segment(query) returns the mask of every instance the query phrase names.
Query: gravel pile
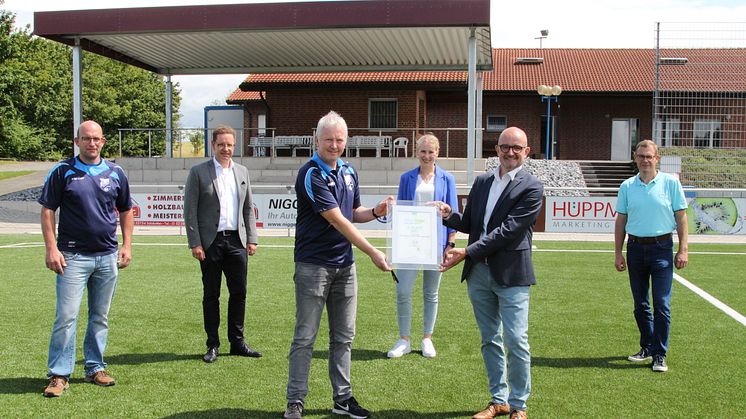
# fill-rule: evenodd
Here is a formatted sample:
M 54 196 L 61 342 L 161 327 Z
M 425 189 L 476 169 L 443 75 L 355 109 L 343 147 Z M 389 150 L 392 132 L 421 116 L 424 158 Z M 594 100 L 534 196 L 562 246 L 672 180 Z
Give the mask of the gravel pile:
M 0 201 L 36 201 L 41 195 L 42 186 L 31 188 L 11 193 L 0 196 Z
M 579 164 L 573 161 L 551 160 L 539 160 L 528 158 L 524 161 L 524 167 L 541 181 L 545 187 L 544 196 L 589 196 L 588 191 L 575 189 L 578 188 L 584 188 L 587 186 L 584 180 Z M 490 157 L 485 164 L 485 171 L 489 171 L 493 170 L 498 166 L 499 162 L 497 157 Z M 567 188 L 560 190 L 547 190 L 547 188 Z

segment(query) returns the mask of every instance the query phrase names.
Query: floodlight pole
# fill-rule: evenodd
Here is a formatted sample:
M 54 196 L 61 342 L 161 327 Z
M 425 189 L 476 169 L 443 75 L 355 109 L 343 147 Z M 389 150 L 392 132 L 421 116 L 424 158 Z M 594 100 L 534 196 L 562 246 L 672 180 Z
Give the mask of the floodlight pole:
M 80 45 L 80 38 L 76 37 L 72 49 L 72 71 L 73 93 L 73 137 L 77 137 L 77 130 L 82 122 L 82 49 Z M 74 143 L 74 157 L 79 154 L 79 147 Z
M 165 102 L 166 112 L 165 116 L 166 134 L 166 157 L 170 158 L 174 156 L 172 156 L 172 86 L 171 75 L 170 73 L 166 75 L 166 93 Z
M 475 87 L 476 81 L 476 46 L 475 29 L 472 27 L 468 43 L 468 71 L 467 120 L 467 184 L 471 184 L 474 178 L 475 160 L 475 145 L 476 141 L 475 134 L 475 127 L 476 123 L 475 119 L 476 91 Z

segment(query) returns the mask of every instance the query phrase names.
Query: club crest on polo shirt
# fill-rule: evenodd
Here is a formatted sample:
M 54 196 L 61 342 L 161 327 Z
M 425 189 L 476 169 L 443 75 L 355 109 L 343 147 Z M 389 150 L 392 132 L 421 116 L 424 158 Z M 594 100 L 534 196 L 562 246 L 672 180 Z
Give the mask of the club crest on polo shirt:
M 109 192 L 111 189 L 111 180 L 108 178 L 101 178 L 99 181 L 99 185 L 102 190 L 106 192 Z
M 348 190 L 352 191 L 354 186 L 352 176 L 348 175 L 350 174 L 345 174 L 344 177 L 345 183 L 348 189 Z

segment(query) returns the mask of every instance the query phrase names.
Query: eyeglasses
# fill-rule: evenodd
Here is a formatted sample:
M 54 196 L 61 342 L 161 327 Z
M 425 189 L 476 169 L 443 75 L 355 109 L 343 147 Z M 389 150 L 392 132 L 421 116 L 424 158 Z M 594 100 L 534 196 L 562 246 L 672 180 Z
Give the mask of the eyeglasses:
M 105 141 L 105 137 L 90 137 L 84 136 L 79 138 L 79 140 L 83 142 L 94 143 L 100 143 L 104 141 Z
M 656 157 L 656 155 L 647 155 L 635 154 L 636 155 L 634 156 L 640 160 L 654 160 Z
M 516 145 L 499 144 L 498 146 L 501 152 L 506 153 L 510 150 L 512 149 L 514 153 L 518 154 L 519 153 L 523 151 L 526 147 L 527 146 Z

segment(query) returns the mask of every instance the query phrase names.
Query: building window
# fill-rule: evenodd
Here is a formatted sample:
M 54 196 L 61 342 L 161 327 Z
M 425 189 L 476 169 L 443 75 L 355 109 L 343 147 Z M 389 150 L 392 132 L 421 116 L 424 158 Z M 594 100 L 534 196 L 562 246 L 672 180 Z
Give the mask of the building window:
M 503 115 L 488 115 L 487 118 L 486 130 L 494 132 L 501 132 L 507 128 L 507 117 Z
M 696 119 L 693 128 L 694 134 L 694 146 L 698 148 L 721 148 L 721 122 L 713 120 L 706 120 Z
M 369 99 L 369 128 L 373 130 L 396 130 L 398 126 L 398 103 L 396 99 Z
M 656 137 L 658 144 L 662 144 L 664 147 L 677 146 L 681 146 L 681 123 L 679 118 L 667 118 L 656 121 Z

